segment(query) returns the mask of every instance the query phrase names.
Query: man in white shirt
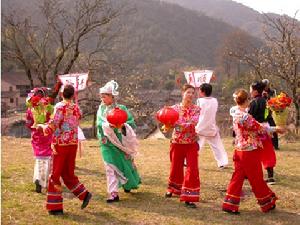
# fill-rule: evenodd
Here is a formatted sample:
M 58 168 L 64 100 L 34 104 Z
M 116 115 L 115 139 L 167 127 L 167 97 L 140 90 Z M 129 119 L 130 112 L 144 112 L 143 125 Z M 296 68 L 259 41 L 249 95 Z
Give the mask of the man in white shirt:
M 203 83 L 200 87 L 199 94 L 200 98 L 197 99 L 197 105 L 200 106 L 201 110 L 198 123 L 196 126 L 196 131 L 199 135 L 199 139 L 198 143 L 201 151 L 206 141 L 207 141 L 213 151 L 215 159 L 219 168 L 225 168 L 228 164 L 228 157 L 223 145 L 219 132 L 219 128 L 216 124 L 216 115 L 218 107 L 218 103 L 217 99 L 211 96 L 212 90 L 212 86 L 207 83 Z

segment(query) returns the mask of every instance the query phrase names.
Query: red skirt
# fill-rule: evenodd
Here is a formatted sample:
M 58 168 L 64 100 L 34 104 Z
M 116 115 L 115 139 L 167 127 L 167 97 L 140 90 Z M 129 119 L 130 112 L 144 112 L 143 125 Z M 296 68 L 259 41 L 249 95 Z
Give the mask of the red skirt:
M 270 136 L 266 136 L 261 140 L 263 145 L 263 147 L 260 151 L 260 154 L 261 162 L 264 168 L 265 169 L 269 167 L 273 168 L 274 167 L 276 166 L 276 156 L 274 148 L 272 142 L 272 140 Z

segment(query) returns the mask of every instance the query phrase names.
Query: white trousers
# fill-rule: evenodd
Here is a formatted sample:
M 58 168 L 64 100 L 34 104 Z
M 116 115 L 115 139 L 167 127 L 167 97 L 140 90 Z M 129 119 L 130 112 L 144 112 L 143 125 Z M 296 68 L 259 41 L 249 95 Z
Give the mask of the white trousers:
M 45 157 L 41 158 L 36 158 L 35 160 L 34 173 L 33 177 L 33 181 L 34 183 L 37 179 L 38 180 L 40 185 L 44 188 L 46 188 L 47 187 L 49 174 L 50 168 L 51 157 Z
M 107 184 L 107 190 L 110 197 L 114 197 L 113 195 L 116 193 L 118 193 L 119 181 L 117 177 L 117 174 L 114 169 L 109 166 L 106 165 L 105 168 L 106 172 Z
M 214 157 L 217 162 L 218 167 L 224 166 L 228 165 L 228 158 L 227 153 L 224 148 L 219 132 L 215 135 L 217 136 L 211 137 L 199 136 L 198 144 L 201 152 L 203 148 L 206 141 L 207 141 L 213 151 Z

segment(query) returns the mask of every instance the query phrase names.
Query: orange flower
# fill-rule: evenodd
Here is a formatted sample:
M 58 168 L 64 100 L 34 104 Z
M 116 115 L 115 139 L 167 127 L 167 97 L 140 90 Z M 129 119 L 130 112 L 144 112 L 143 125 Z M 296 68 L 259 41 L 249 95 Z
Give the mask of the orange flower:
M 267 101 L 267 107 L 273 111 L 281 111 L 285 109 L 285 108 L 290 106 L 292 102 L 292 98 L 290 98 L 287 94 L 283 93 L 279 93 L 281 94 L 275 97 L 274 97 Z

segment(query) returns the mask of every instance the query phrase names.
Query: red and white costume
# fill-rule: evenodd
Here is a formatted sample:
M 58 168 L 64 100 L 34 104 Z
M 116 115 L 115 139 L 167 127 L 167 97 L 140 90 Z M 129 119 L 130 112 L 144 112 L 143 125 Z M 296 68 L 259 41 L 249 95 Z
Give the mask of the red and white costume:
M 232 110 L 233 116 L 233 127 L 236 135 L 235 140 L 235 150 L 233 158 L 235 170 L 232 176 L 223 204 L 223 210 L 238 211 L 239 207 L 241 190 L 246 176 L 249 181 L 253 192 L 262 211 L 265 212 L 269 211 L 275 204 L 277 197 L 267 185 L 263 178 L 260 156 L 263 147 L 260 135 L 265 135 L 267 131 L 271 132 L 275 131 L 273 127 L 265 127 L 256 121 L 250 114 L 235 107 L 234 113 Z
M 170 173 L 167 191 L 180 196 L 180 201 L 193 202 L 199 202 L 200 182 L 198 167 L 198 154 L 199 146 L 197 142 L 198 138 L 197 134 L 195 131 L 195 125 L 197 124 L 200 112 L 200 107 L 196 105 L 192 105 L 188 108 L 183 108 L 181 104 L 177 104 L 172 106 L 179 114 L 179 118 L 175 125 L 175 128 L 173 132 L 170 147 L 170 158 L 171 164 Z M 184 162 L 185 158 L 187 165 L 186 170 L 184 175 Z
M 64 183 L 73 194 L 81 200 L 84 200 L 87 193 L 87 190 L 74 174 L 75 166 L 75 162 L 78 143 L 78 127 L 81 114 L 78 106 L 71 102 L 67 101 L 63 101 L 56 104 L 55 109 L 54 118 L 50 120 L 47 126 L 44 130 L 45 133 L 53 134 L 52 144 L 54 147 L 55 152 L 53 155 L 53 166 L 49 180 L 46 206 L 47 210 L 63 210 L 63 201 L 60 177 L 61 177 Z

